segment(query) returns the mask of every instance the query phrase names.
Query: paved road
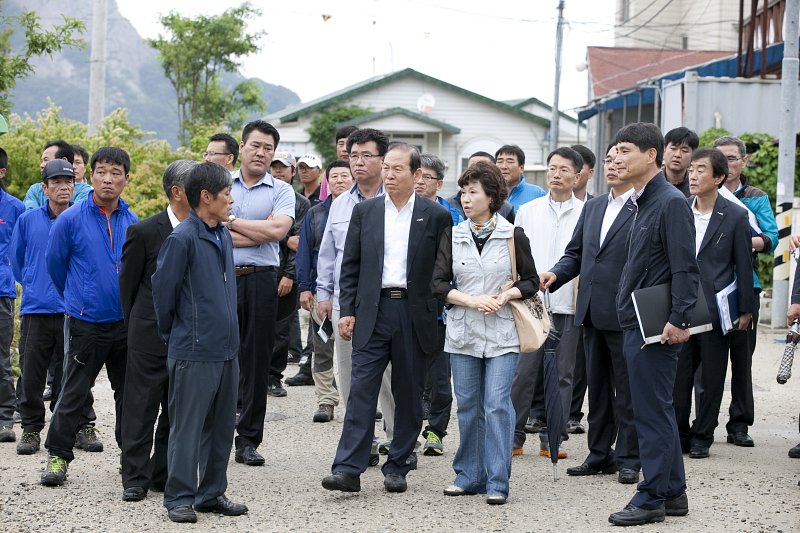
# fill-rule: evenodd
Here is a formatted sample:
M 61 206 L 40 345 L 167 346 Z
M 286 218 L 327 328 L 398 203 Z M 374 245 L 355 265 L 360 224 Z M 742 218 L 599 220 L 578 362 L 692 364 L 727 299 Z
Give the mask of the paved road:
M 568 478 L 564 470 L 581 462 L 585 454 L 586 436 L 575 436 L 565 444 L 570 458 L 559 462 L 560 480 L 554 484 L 550 461 L 532 454 L 514 458 L 510 499 L 506 506 L 488 506 L 480 496 L 448 498 L 441 491 L 452 479 L 451 463 L 458 438 L 454 412 L 444 457 L 420 457 L 419 469 L 409 475 L 409 491 L 403 495 L 383 492 L 381 470 L 372 467 L 362 478 L 362 493 L 346 495 L 327 492 L 320 487 L 320 479 L 328 473 L 342 425 L 342 412 L 337 409 L 335 422 L 315 425 L 310 419 L 315 407 L 312 387 L 290 388 L 288 398 L 269 399 L 266 441 L 261 450 L 268 460 L 263 468 L 247 467 L 230 461 L 228 496 L 249 506 L 248 516 L 235 518 L 201 515 L 196 526 L 169 523 L 159 494 L 152 492 L 144 502 L 122 503 L 117 450 L 113 443 L 111 390 L 103 374 L 95 387 L 99 425 L 107 450 L 96 455 L 78 451 L 64 488 L 44 488 L 37 483 L 46 457 L 44 451 L 32 456 L 16 456 L 13 444 L 0 444 L 0 532 L 133 531 L 141 532 L 202 531 L 581 531 L 611 530 L 606 517 L 626 504 L 632 493 L 631 487 L 617 484 L 614 476 Z M 683 518 L 668 518 L 664 524 L 648 526 L 648 531 L 715 532 L 800 531 L 800 461 L 787 458 L 787 449 L 798 443 L 798 411 L 800 407 L 800 362 L 796 369 L 797 376 L 781 387 L 774 379 L 783 346 L 774 343 L 775 332 L 760 336 L 754 371 L 757 417 L 751 432 L 757 447 L 745 450 L 724 443 L 724 418 L 709 460 L 686 460 L 690 514 Z

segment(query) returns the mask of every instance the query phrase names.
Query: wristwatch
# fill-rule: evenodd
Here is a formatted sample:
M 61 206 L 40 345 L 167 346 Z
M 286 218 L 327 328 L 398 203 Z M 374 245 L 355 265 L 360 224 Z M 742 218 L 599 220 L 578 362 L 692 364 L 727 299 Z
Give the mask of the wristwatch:
M 230 227 L 236 219 L 237 218 L 235 215 L 231 214 L 228 218 L 228 226 Z

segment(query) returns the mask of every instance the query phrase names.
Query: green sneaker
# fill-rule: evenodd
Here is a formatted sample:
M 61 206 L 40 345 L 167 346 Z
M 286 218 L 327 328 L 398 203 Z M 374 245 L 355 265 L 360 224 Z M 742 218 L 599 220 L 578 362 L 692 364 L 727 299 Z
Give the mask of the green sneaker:
M 423 446 L 423 455 L 430 456 L 439 456 L 443 455 L 444 451 L 443 444 L 441 439 L 436 433 L 432 431 L 428 431 L 425 444 Z
M 16 449 L 16 453 L 20 455 L 31 455 L 38 451 L 40 448 L 41 441 L 39 432 L 23 432 L 20 441 L 17 445 Z
M 62 486 L 67 476 L 67 470 L 68 464 L 66 460 L 56 455 L 49 455 L 47 466 L 41 477 L 41 484 L 47 486 Z
M 102 443 L 97 436 L 98 431 L 92 426 L 85 426 L 80 428 L 76 434 L 75 447 L 82 449 L 88 452 L 102 452 L 104 448 Z

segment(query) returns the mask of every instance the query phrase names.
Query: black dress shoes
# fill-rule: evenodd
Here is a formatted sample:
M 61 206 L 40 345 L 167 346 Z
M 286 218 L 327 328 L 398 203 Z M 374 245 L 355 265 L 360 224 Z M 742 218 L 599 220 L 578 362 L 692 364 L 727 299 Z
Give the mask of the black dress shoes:
M 251 446 L 246 445 L 236 449 L 235 456 L 235 462 L 244 464 L 250 466 L 260 466 L 264 465 L 265 461 L 264 457 L 262 456 Z
M 689 457 L 693 459 L 697 459 L 708 458 L 710 454 L 709 453 L 709 447 L 698 444 L 692 444 L 689 453 Z
M 216 513 L 227 516 L 239 516 L 247 513 L 248 509 L 246 505 L 233 502 L 224 495 L 217 497 L 216 503 L 211 506 L 196 506 L 195 509 L 197 512 L 208 513 Z
M 617 470 L 616 465 L 610 464 L 600 468 L 596 468 L 586 463 L 584 463 L 576 467 L 571 467 L 566 470 L 567 474 L 571 476 L 586 476 L 602 474 L 614 474 Z
M 410 466 L 411 470 L 417 470 L 418 464 L 418 458 L 416 452 L 412 451 L 406 461 L 406 464 Z
M 791 458 L 800 458 L 800 442 L 799 444 L 795 446 L 788 451 L 788 457 Z
M 622 484 L 634 484 L 639 482 L 639 472 L 635 470 L 628 468 L 624 468 L 619 470 L 618 478 L 618 482 Z
M 407 483 L 405 477 L 399 474 L 386 474 L 384 482 L 384 486 L 387 492 L 405 492 L 407 489 Z
M 688 498 L 685 492 L 682 494 L 670 499 L 665 500 L 665 514 L 668 516 L 685 516 L 689 513 L 688 502 Z
M 122 500 L 130 502 L 139 501 L 143 500 L 146 496 L 147 491 L 141 487 L 135 486 L 133 487 L 129 487 L 124 489 L 123 493 Z
M 169 519 L 174 522 L 183 523 L 197 523 L 197 516 L 191 506 L 185 505 L 181 505 L 168 510 Z
M 744 431 L 738 431 L 740 432 L 729 433 L 727 436 L 727 442 L 741 447 L 753 447 L 754 443 L 753 439 Z
M 353 476 L 343 473 L 334 473 L 322 479 L 322 484 L 323 488 L 333 491 L 350 492 L 360 492 L 360 476 Z
M 609 522 L 618 526 L 636 526 L 649 523 L 662 522 L 665 520 L 665 507 L 662 506 L 657 509 L 649 510 L 640 508 L 629 503 L 623 510 L 609 515 Z

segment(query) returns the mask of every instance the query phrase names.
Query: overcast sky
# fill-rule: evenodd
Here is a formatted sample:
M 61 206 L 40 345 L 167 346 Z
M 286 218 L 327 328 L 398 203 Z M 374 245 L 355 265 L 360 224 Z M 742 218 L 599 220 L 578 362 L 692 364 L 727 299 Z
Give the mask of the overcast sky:
M 558 0 L 294 0 L 290 2 L 252 2 L 263 7 L 263 15 L 249 26 L 250 31 L 264 30 L 267 34 L 261 41 L 261 51 L 244 59 L 242 72 L 247 76 L 255 76 L 293 90 L 305 102 L 374 76 L 409 67 L 458 86 L 498 100 L 533 97 L 552 103 L 554 91 L 555 32 Z M 586 45 L 612 46 L 615 0 L 566 0 L 563 61 L 559 108 L 566 110 L 585 104 L 587 99 L 587 73 L 575 67 L 585 61 Z M 162 30 L 157 16 L 174 10 L 186 16 L 217 14 L 241 3 L 225 0 L 117 0 L 120 10 L 133 24 L 143 37 L 155 37 Z

